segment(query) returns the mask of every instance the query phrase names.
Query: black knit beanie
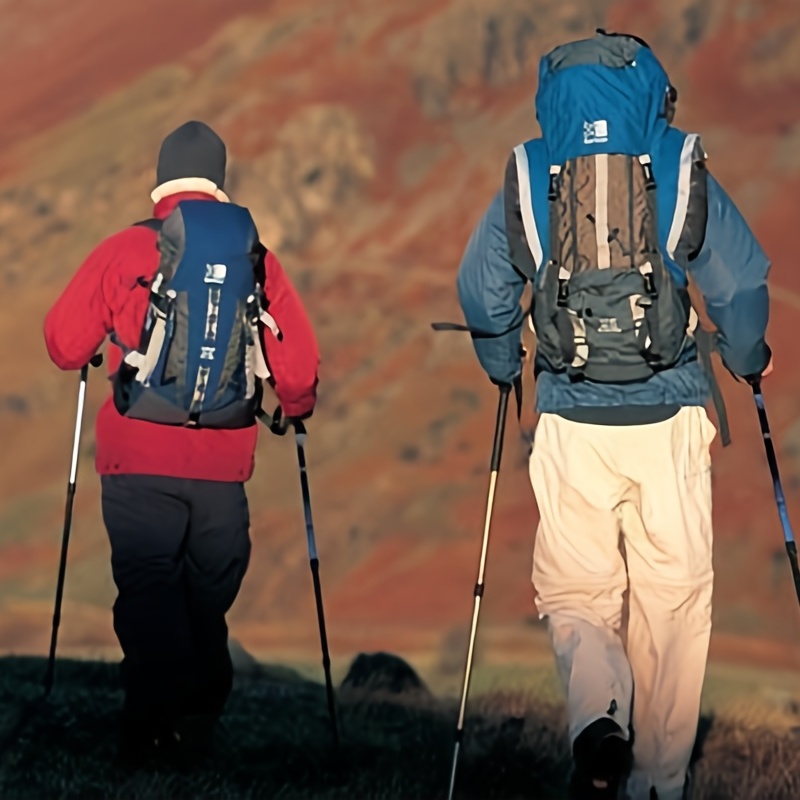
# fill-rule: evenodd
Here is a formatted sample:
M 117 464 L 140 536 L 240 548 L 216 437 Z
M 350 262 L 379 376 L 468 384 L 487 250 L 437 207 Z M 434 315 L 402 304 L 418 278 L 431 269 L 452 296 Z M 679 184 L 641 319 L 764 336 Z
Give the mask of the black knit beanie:
M 164 139 L 160 149 L 157 167 L 157 185 L 183 178 L 205 178 L 212 182 L 220 189 L 224 188 L 226 165 L 226 147 L 221 138 L 207 125 L 198 121 L 189 121 L 177 128 Z

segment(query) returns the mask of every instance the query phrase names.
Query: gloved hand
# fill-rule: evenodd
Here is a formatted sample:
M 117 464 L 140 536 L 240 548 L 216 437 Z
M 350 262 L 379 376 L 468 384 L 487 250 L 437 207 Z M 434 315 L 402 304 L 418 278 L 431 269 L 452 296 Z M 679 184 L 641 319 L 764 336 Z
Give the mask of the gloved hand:
M 742 376 L 745 381 L 752 386 L 754 386 L 760 383 L 762 379 L 767 377 L 772 373 L 774 366 L 772 353 L 769 349 L 769 360 L 765 368 L 759 373 L 755 373 L 750 375 Z
M 284 436 L 290 426 L 295 428 L 296 432 L 306 432 L 302 421 L 312 417 L 313 410 L 302 416 L 284 416 L 281 406 L 278 406 L 274 412 L 270 426 L 270 431 L 277 436 Z
M 521 372 L 519 372 L 509 378 L 500 379 L 489 375 L 489 378 L 492 384 L 499 387 L 513 387 L 514 383 L 520 379 Z M 520 362 L 525 363 L 529 358 L 530 354 L 525 346 L 520 341 L 519 350 L 519 356 Z
M 513 385 L 513 378 L 511 381 L 507 380 L 502 380 L 494 378 L 489 376 L 492 384 L 502 389 L 503 388 L 511 389 Z

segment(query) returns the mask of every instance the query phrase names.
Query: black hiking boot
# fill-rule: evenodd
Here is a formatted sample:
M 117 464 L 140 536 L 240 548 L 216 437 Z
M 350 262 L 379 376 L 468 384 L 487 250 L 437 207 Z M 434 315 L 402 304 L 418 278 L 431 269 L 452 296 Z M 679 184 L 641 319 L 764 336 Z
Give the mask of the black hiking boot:
M 631 767 L 631 746 L 620 726 L 609 718 L 602 718 L 587 726 L 575 740 L 573 747 L 574 768 L 569 788 L 569 800 L 617 800 L 621 779 Z

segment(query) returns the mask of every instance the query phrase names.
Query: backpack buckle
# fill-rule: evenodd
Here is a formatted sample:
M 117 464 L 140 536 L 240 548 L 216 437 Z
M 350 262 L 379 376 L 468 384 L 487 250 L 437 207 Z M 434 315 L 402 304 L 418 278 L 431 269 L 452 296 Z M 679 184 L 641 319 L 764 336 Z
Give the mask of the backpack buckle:
M 164 293 L 151 290 L 150 297 L 150 301 L 153 308 L 165 319 L 169 316 L 173 305 L 177 297 L 176 291 L 171 289 Z
M 658 291 L 655 283 L 652 265 L 649 261 L 638 268 L 643 278 L 646 292 L 651 298 L 658 298 Z
M 558 193 L 558 183 L 561 171 L 560 166 L 551 166 L 550 169 L 548 196 L 549 201 L 553 202 L 557 199 Z
M 264 305 L 263 300 L 264 296 L 260 284 L 256 284 L 255 291 L 247 299 L 247 317 L 250 324 L 255 327 L 260 319 Z
M 568 270 L 567 270 L 562 266 L 559 272 L 557 298 L 557 306 L 562 308 L 567 307 L 569 296 L 569 280 L 571 276 Z
M 645 179 L 645 185 L 648 190 L 653 190 L 656 188 L 656 184 L 652 167 L 651 159 L 649 155 L 642 155 L 638 159 L 642 167 Z
M 247 300 L 246 312 L 248 321 L 252 326 L 256 326 L 260 315 L 259 305 L 256 299 L 255 295 L 250 295 Z

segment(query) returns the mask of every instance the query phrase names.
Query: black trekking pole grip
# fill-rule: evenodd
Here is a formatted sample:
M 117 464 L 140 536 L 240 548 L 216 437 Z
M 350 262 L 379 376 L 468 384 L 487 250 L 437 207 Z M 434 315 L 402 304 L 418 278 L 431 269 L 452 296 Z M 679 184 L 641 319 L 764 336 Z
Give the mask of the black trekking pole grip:
M 497 416 L 490 468 L 492 472 L 498 472 L 500 465 L 503 447 L 504 435 L 509 398 L 512 387 L 510 384 L 502 384 L 499 388 L 499 400 Z

